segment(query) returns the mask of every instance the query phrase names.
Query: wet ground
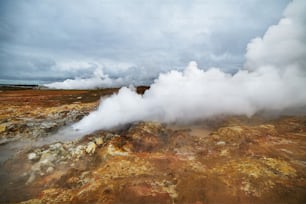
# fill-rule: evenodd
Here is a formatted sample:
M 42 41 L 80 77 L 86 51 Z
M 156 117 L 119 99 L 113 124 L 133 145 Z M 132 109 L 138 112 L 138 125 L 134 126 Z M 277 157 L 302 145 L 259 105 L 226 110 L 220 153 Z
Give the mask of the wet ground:
M 0 95 L 0 152 L 2 159 L 0 174 L 1 181 L 0 194 L 0 203 L 169 203 L 193 203 L 197 204 L 216 203 L 306 203 L 306 116 L 283 116 L 273 119 L 260 116 L 248 118 L 242 116 L 230 117 L 220 117 L 195 123 L 180 125 L 174 124 L 168 125 L 151 122 L 138 122 L 116 130 L 96 132 L 78 139 L 62 140 L 58 133 L 61 128 L 79 120 L 97 107 L 100 98 L 118 91 L 115 89 L 84 91 L 29 90 L 1 90 Z M 51 139 L 55 134 L 57 134 L 56 140 Z M 141 88 L 138 92 L 143 92 L 146 88 Z M 44 143 L 36 141 L 49 141 Z

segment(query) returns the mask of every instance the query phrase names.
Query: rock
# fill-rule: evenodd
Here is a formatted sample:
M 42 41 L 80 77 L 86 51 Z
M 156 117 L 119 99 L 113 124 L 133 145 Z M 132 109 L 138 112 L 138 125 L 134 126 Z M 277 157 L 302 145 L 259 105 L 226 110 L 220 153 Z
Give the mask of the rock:
M 117 148 L 112 144 L 109 144 L 107 148 L 107 154 L 113 156 L 128 156 L 129 154 L 130 153 L 121 150 Z
M 220 128 L 217 130 L 217 134 L 223 139 L 230 142 L 236 141 L 240 140 L 243 136 L 242 137 L 243 128 L 239 126 L 232 126 L 230 127 L 226 127 Z
M 94 142 L 89 142 L 87 146 L 85 152 L 86 150 L 86 153 L 90 154 L 94 154 L 95 151 L 97 146 Z
M 35 153 L 31 152 L 33 153 L 29 153 L 28 155 L 28 159 L 34 161 L 34 160 L 38 160 L 39 158 L 39 156 Z
M 44 122 L 42 123 L 41 124 L 41 128 L 43 129 L 47 129 L 45 130 L 51 131 L 57 128 L 57 123 L 53 122 Z
M 54 171 L 54 168 L 50 166 L 50 167 L 47 168 L 46 173 L 50 173 Z
M 220 141 L 215 144 L 217 145 L 222 146 L 226 144 L 224 141 Z
M 84 154 L 85 146 L 81 145 L 79 145 L 75 148 L 71 148 L 70 151 L 72 156 L 78 158 L 79 158 Z
M 36 177 L 34 172 L 32 173 L 31 173 L 27 181 L 26 180 L 26 185 L 28 185 L 34 181 Z
M 56 150 L 62 148 L 62 144 L 61 143 L 58 143 L 50 145 L 49 149 L 52 150 Z
M 133 151 L 138 152 L 148 152 L 153 151 L 158 148 L 159 148 L 164 145 L 166 140 L 168 139 L 167 137 L 166 130 L 163 126 L 162 124 L 155 122 L 140 122 L 140 123 L 133 125 L 128 131 L 128 132 L 126 136 L 131 139 L 132 149 Z
M 35 163 L 33 166 L 32 164 L 31 170 L 34 172 L 40 172 L 41 170 L 41 164 L 42 163 L 39 162 Z
M 171 198 L 168 192 L 161 190 L 157 189 L 153 189 L 155 188 L 149 184 L 145 183 L 135 185 L 127 186 L 123 190 L 122 196 L 121 194 L 120 197 L 120 201 L 124 203 L 173 203 Z
M 113 137 L 117 137 L 120 136 L 115 134 L 109 133 L 107 133 L 104 139 L 107 140 L 109 140 L 113 138 Z
M 96 132 L 73 142 L 52 142 L 41 147 L 22 151 L 3 164 L 3 170 L 9 172 L 9 176 L 0 172 L 0 179 L 3 185 L 0 189 L 0 203 L 19 203 L 24 200 L 31 199 L 22 203 L 199 203 L 305 203 L 306 153 L 306 116 L 300 118 L 296 117 L 284 120 L 252 121 L 252 119 L 238 119 L 228 126 L 225 120 L 213 122 L 208 127 L 206 121 L 200 122 L 194 127 L 186 125 L 172 128 L 171 126 L 166 127 L 158 123 L 139 122 L 118 130 Z M 60 101 L 49 100 L 53 105 L 45 104 L 36 110 L 36 104 L 29 106 L 13 107 L 9 113 L 5 102 L 1 105 L 0 112 L 6 112 L 0 116 L 1 124 L 6 124 L 5 133 L 0 132 L 1 138 L 17 137 L 26 138 L 46 136 L 49 130 L 41 127 L 41 123 L 56 122 L 60 128 L 65 122 L 68 124 L 82 114 L 87 115 L 89 108 L 83 108 L 88 103 L 81 103 L 77 105 L 61 105 L 66 91 L 61 95 L 55 95 Z M 79 94 L 74 97 L 70 96 L 67 103 L 71 104 L 76 98 Z M 85 102 L 90 94 L 82 94 Z M 39 101 L 48 101 L 39 97 Z M 90 107 L 96 107 L 98 101 Z M 10 97 L 17 101 L 16 97 Z M 16 115 L 15 119 L 11 115 Z
M 44 152 L 43 152 L 40 159 L 39 163 L 43 164 L 44 165 L 52 165 L 52 161 L 53 163 L 56 159 L 56 155 L 53 154 L 48 151 Z
M 96 138 L 95 137 L 95 142 L 97 146 L 99 146 L 103 144 L 103 139 L 100 137 Z
M 2 124 L 0 124 L 0 133 L 7 131 L 6 130 L 6 125 Z

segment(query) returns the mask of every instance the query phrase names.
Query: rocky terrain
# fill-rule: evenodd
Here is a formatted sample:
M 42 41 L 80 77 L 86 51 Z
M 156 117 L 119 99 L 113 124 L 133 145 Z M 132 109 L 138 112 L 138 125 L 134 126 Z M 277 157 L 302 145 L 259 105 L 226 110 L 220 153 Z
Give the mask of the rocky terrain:
M 1 156 L 0 185 L 0 203 L 21 203 L 25 204 L 36 203 L 192 203 L 196 204 L 219 203 L 306 203 L 306 116 L 284 116 L 272 119 L 260 116 L 249 117 L 220 117 L 190 125 L 167 125 L 154 122 L 137 122 L 119 129 L 99 131 L 79 139 L 55 140 L 42 144 L 35 141 L 48 139 L 62 127 L 79 120 L 97 107 L 100 97 L 114 93 L 117 89 L 85 91 L 69 91 L 35 90 L 1 90 L 0 95 L 0 150 Z M 140 94 L 145 89 L 139 89 Z

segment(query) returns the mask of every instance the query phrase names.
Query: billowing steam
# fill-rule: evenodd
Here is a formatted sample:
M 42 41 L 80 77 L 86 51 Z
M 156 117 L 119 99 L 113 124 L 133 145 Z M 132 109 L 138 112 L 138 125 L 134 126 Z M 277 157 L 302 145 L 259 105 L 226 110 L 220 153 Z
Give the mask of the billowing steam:
M 261 110 L 281 111 L 287 108 L 306 106 L 306 82 L 305 63 L 306 57 L 305 6 L 306 1 L 301 0 L 290 2 L 284 14 L 284 18 L 276 25 L 270 27 L 263 37 L 252 40 L 247 47 L 246 60 L 246 68 L 233 75 L 227 74 L 216 68 L 212 68 L 207 71 L 200 70 L 195 62 L 191 62 L 183 72 L 173 71 L 160 75 L 143 95 L 137 94 L 133 89 L 123 88 L 116 94 L 102 101 L 98 109 L 77 123 L 72 126 L 85 133 L 92 132 L 99 129 L 105 129 L 135 121 L 144 120 L 157 120 L 163 122 L 183 122 L 206 118 L 222 114 L 244 114 L 249 116 Z
M 82 78 L 68 79 L 62 82 L 55 82 L 47 84 L 45 84 L 46 87 L 56 89 L 90 89 L 101 88 L 114 87 L 118 87 L 122 86 L 126 84 L 126 81 L 121 78 L 113 79 L 103 73 L 102 69 L 96 69 L 92 77 L 86 78 Z

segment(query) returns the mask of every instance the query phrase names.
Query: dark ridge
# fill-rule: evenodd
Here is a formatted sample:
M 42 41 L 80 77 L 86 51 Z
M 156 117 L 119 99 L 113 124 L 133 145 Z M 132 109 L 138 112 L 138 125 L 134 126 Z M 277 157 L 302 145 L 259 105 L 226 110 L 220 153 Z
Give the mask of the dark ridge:
M 149 86 L 138 86 L 136 89 L 137 93 L 140 94 L 145 94 L 143 93 L 151 87 Z
M 13 90 L 28 89 L 34 89 L 39 87 L 39 85 L 32 84 L 28 85 L 30 84 L 15 84 L 11 85 L 5 84 L 0 84 L 0 89 L 3 90 Z

